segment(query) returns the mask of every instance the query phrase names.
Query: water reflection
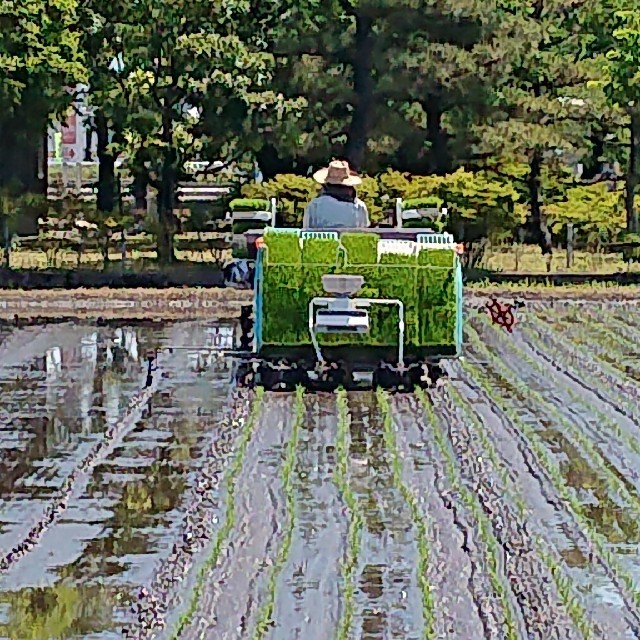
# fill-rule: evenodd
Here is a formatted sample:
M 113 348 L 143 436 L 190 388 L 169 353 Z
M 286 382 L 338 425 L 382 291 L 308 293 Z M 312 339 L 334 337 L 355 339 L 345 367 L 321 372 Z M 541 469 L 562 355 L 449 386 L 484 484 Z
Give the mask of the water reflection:
M 90 634 L 113 630 L 112 611 L 115 604 L 115 595 L 101 586 L 74 586 L 67 582 L 62 582 L 52 587 L 27 589 L 0 594 L 0 636 L 14 640 L 61 640 L 71 638 L 85 637 Z

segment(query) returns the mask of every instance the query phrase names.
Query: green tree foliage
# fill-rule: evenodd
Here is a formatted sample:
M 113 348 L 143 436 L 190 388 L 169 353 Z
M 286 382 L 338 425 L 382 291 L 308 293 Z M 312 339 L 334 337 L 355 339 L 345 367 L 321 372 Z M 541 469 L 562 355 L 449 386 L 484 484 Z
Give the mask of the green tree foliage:
M 601 183 L 592 185 L 576 187 L 568 189 L 565 200 L 551 204 L 546 207 L 551 230 L 557 234 L 564 234 L 568 222 L 573 224 L 578 238 L 590 243 L 613 241 L 625 229 L 625 213 L 620 190 L 610 191 L 607 184 Z
M 116 80 L 127 100 L 122 147 L 133 158 L 144 164 L 151 185 L 157 189 L 158 247 L 159 259 L 166 264 L 174 259 L 173 245 L 175 193 L 185 162 L 201 157 L 233 159 L 247 151 L 247 141 L 255 127 L 265 119 L 261 112 L 268 109 L 269 117 L 283 117 L 287 111 L 298 107 L 270 91 L 268 85 L 272 59 L 263 40 L 263 29 L 253 20 L 251 3 L 241 0 L 229 3 L 191 2 L 123 2 L 117 14 L 117 23 L 111 23 L 113 50 L 122 64 Z M 98 97 L 104 94 L 97 82 Z M 113 91 L 114 87 L 107 84 L 107 91 Z
M 33 174 L 35 151 L 41 143 L 44 128 L 54 113 L 64 111 L 71 100 L 71 92 L 64 91 L 66 86 L 72 88 L 86 76 L 84 63 L 85 53 L 80 44 L 80 35 L 76 27 L 78 17 L 76 0 L 58 0 L 46 3 L 41 0 L 1 0 L 0 5 L 0 185 L 18 181 L 25 190 L 37 182 Z
M 625 125 L 628 129 L 628 146 L 625 203 L 627 229 L 634 234 L 640 231 L 635 197 L 640 179 L 640 160 L 639 156 L 640 138 L 640 16 L 637 5 L 627 0 L 610 0 L 595 5 L 587 23 L 590 30 L 586 39 L 587 53 L 599 62 L 603 76 L 591 84 L 603 88 L 611 106 L 624 114 Z
M 257 162 L 268 182 L 244 188 L 248 198 L 278 197 L 288 223 L 300 222 L 305 203 L 318 191 L 309 173 L 335 156 L 347 156 L 367 177 L 359 192 L 377 223 L 398 197 L 450 208 L 450 226 L 467 239 L 490 235 L 509 236 L 518 228 L 548 253 L 564 209 L 597 193 L 608 203 L 614 196 L 600 170 L 604 161 L 620 160 L 626 168 L 626 227 L 632 231 L 638 227 L 634 198 L 639 180 L 640 112 L 640 19 L 632 0 L 493 0 L 481 3 L 471 0 L 343 0 L 262 3 L 246 0 L 212 3 L 204 0 L 78 1 L 0 0 L 0 150 L 12 158 L 20 147 L 16 114 L 26 107 L 32 142 L 40 138 L 46 118 L 65 109 L 72 97 L 64 88 L 86 83 L 99 143 L 100 172 L 98 206 L 104 220 L 114 215 L 115 159 L 124 154 L 143 203 L 147 183 L 157 190 L 157 236 L 160 259 L 172 261 L 176 188 L 188 160 Z M 581 184 L 574 168 L 583 163 L 583 178 L 601 186 Z M 0 162 L 1 183 L 13 163 Z M 33 171 L 31 157 L 22 169 Z

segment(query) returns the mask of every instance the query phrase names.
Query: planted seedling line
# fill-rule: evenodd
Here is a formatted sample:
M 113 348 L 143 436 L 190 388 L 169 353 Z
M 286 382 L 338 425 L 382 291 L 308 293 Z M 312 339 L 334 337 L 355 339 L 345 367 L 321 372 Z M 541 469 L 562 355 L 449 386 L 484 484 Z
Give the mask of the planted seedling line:
M 364 523 L 364 519 L 359 501 L 350 487 L 348 466 L 349 458 L 349 427 L 350 421 L 347 395 L 343 388 L 337 391 L 338 417 L 338 430 L 336 446 L 336 466 L 335 481 L 351 514 L 348 530 L 348 539 L 346 557 L 342 564 L 342 577 L 344 593 L 344 603 L 335 638 L 337 640 L 350 640 L 354 609 L 354 598 L 356 586 L 355 575 L 356 565 L 360 550 L 362 531 Z
M 455 457 L 440 426 L 439 421 L 431 404 L 421 389 L 415 392 L 431 425 L 435 441 L 444 457 L 448 478 L 452 486 L 456 488 L 466 506 L 474 514 L 480 539 L 484 542 L 489 553 L 487 554 L 489 578 L 491 585 L 502 604 L 505 624 L 505 640 L 519 640 L 520 636 L 515 622 L 516 614 L 512 601 L 507 594 L 511 592 L 504 576 L 499 570 L 500 562 L 500 552 L 497 541 L 492 532 L 492 526 L 478 502 L 477 496 L 467 488 L 461 477 L 455 461 Z
M 537 401 L 542 408 L 546 405 L 548 412 L 552 414 L 565 429 L 565 435 L 571 433 L 575 441 L 579 444 L 583 451 L 603 474 L 603 478 L 610 492 L 623 497 L 638 518 L 640 518 L 640 497 L 632 495 L 625 484 L 609 467 L 614 466 L 610 462 L 581 430 L 574 425 L 572 421 L 568 420 L 542 395 L 530 387 L 525 385 L 519 380 L 512 378 L 509 382 L 522 393 Z M 562 384 L 563 389 L 576 401 L 582 404 L 593 413 L 598 415 L 604 424 L 608 425 L 621 439 L 625 439 L 620 433 L 620 426 L 609 420 L 606 415 Z M 543 375 L 548 373 L 542 365 L 538 363 L 515 345 L 510 345 L 517 355 L 531 366 L 543 371 Z M 473 341 L 474 347 L 482 344 L 478 334 L 474 332 Z M 503 371 L 511 370 L 500 361 L 495 364 Z M 638 475 L 632 470 L 628 470 L 629 474 L 633 477 Z M 504 376 L 509 380 L 509 375 Z
M 619 387 L 622 374 L 611 367 L 597 357 L 598 362 L 590 361 L 589 357 L 572 351 L 569 347 L 557 341 L 552 335 L 537 327 L 523 327 L 522 332 L 529 347 L 542 359 L 549 364 L 556 370 L 564 374 L 577 384 L 588 390 L 602 401 L 611 406 L 613 410 L 630 419 L 639 427 L 638 418 L 626 407 L 627 403 L 624 397 L 626 390 Z M 578 375 L 573 361 L 582 362 L 584 370 L 598 376 L 615 396 L 615 400 L 605 395 L 597 388 L 585 382 L 583 376 Z M 561 367 L 556 358 L 552 358 L 535 344 L 541 340 L 545 345 L 553 348 L 554 352 L 561 355 L 562 359 Z M 636 453 L 640 453 L 640 447 L 633 438 L 625 441 Z
M 227 493 L 225 509 L 225 520 L 223 525 L 219 530 L 211 553 L 200 568 L 197 575 L 196 582 L 188 608 L 181 616 L 171 639 L 177 640 L 195 613 L 205 581 L 216 564 L 224 544 L 235 524 L 235 491 L 237 479 L 242 470 L 247 448 L 252 436 L 264 396 L 264 389 L 258 386 L 251 412 L 245 424 L 241 435 L 237 454 L 228 471 L 225 482 Z
M 434 587 L 429 582 L 427 578 L 430 554 L 427 531 L 415 496 L 402 479 L 402 464 L 399 457 L 397 444 L 393 426 L 393 419 L 387 393 L 378 389 L 377 396 L 378 404 L 383 414 L 383 431 L 386 448 L 391 460 L 391 466 L 394 482 L 410 509 L 414 526 L 417 534 L 417 543 L 419 554 L 419 561 L 417 569 L 417 575 L 422 597 L 423 617 L 425 626 L 423 636 L 427 640 L 438 637 L 435 627 L 435 609 L 434 600 L 431 593 Z
M 304 394 L 304 388 L 299 386 L 296 390 L 295 403 L 295 416 L 291 435 L 287 446 L 283 468 L 283 485 L 286 498 L 287 520 L 285 526 L 285 536 L 269 578 L 268 595 L 267 601 L 260 610 L 253 639 L 260 640 L 267 634 L 274 623 L 272 618 L 275 604 L 278 578 L 282 571 L 289 554 L 292 542 L 296 516 L 296 499 L 293 478 L 297 462 L 297 451 L 300 429 L 305 417 Z
M 521 519 L 526 522 L 528 516 L 528 510 L 522 497 L 514 490 L 509 489 L 514 485 L 507 470 L 509 466 L 508 461 L 504 460 L 487 437 L 483 424 L 473 410 L 468 401 L 452 384 L 447 390 L 454 404 L 475 427 L 474 431 L 484 451 L 493 465 L 493 471 L 497 473 L 502 483 L 502 491 L 515 506 Z M 536 536 L 531 537 L 538 554 L 550 572 L 558 590 L 559 595 L 575 626 L 581 632 L 585 639 L 590 640 L 595 637 L 595 632 L 589 619 L 585 608 L 575 588 L 575 584 L 564 574 L 555 552 L 553 558 L 547 552 L 545 547 L 552 547 L 549 543 L 540 539 Z
M 443 394 L 437 404 L 442 420 L 448 423 L 449 439 L 457 456 L 461 479 L 476 496 L 482 510 L 487 518 L 504 559 L 503 570 L 514 598 L 522 614 L 518 619 L 521 631 L 521 637 L 535 635 L 539 637 L 548 632 L 544 620 L 540 618 L 540 612 L 547 609 L 547 604 L 541 594 L 534 591 L 540 581 L 531 577 L 529 563 L 525 561 L 517 549 L 523 546 L 526 550 L 528 533 L 524 527 L 518 524 L 517 517 L 506 504 L 501 494 L 497 492 L 491 480 L 482 479 L 491 472 L 486 459 L 477 448 L 477 438 L 465 419 L 465 413 L 453 404 L 451 394 Z M 526 576 L 535 581 L 536 585 L 526 584 Z M 515 553 L 509 554 L 511 543 L 515 548 Z M 497 511 L 490 508 L 491 503 L 496 505 Z M 509 480 L 505 479 L 504 485 L 509 487 Z M 502 500 L 504 507 L 497 506 Z M 434 393 L 434 405 L 437 397 Z M 532 591 L 527 586 L 533 587 Z
M 611 372 L 614 377 L 624 379 L 635 385 L 639 381 L 628 375 L 625 370 L 616 365 L 616 361 L 612 362 L 605 357 L 604 353 L 609 354 L 613 354 L 617 356 L 617 364 L 624 361 L 629 353 L 629 345 L 622 347 L 611 348 L 609 344 L 601 344 L 601 340 L 606 339 L 611 339 L 612 334 L 608 328 L 605 337 L 595 341 L 590 334 L 588 342 L 580 341 L 577 337 L 570 334 L 565 336 L 571 344 L 561 343 L 567 350 L 582 356 L 585 345 L 588 353 L 600 363 L 602 367 Z M 542 328 L 540 322 L 531 323 L 531 328 L 542 334 L 552 336 L 553 341 L 558 342 L 558 338 L 546 328 Z M 594 350 L 594 341 L 598 348 Z M 590 323 L 589 327 L 594 326 Z
M 619 591 L 629 613 L 634 619 L 633 629 L 636 637 L 640 637 L 640 592 L 634 583 L 633 579 L 620 565 L 614 556 L 607 549 L 608 543 L 606 539 L 594 530 L 589 520 L 584 514 L 582 506 L 565 482 L 558 464 L 548 453 L 541 438 L 531 426 L 519 419 L 515 413 L 510 411 L 491 387 L 487 388 L 485 382 L 481 381 L 478 376 L 473 376 L 474 367 L 464 362 L 460 365 L 481 384 L 494 401 L 510 418 L 526 436 L 541 465 L 547 471 L 556 490 L 562 499 L 571 507 L 585 537 L 600 557 L 599 559 L 609 578 Z M 491 352 L 479 342 L 478 347 L 487 357 L 491 357 Z M 508 379 L 508 374 L 503 373 L 500 375 Z

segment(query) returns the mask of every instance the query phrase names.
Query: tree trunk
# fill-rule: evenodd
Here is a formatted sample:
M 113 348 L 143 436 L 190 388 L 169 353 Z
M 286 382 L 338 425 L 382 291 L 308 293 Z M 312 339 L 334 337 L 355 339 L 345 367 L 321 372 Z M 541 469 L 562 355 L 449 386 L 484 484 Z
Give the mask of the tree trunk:
M 135 201 L 135 210 L 147 212 L 148 208 L 147 194 L 148 182 L 148 176 L 145 170 L 134 170 L 133 181 L 133 186 L 132 190 Z
M 163 115 L 163 129 L 162 138 L 166 145 L 164 153 L 163 164 L 160 177 L 157 201 L 158 228 L 157 245 L 157 252 L 158 260 L 161 265 L 169 265 L 175 261 L 174 246 L 174 199 L 176 187 L 176 154 L 173 144 L 173 136 L 171 114 L 165 111 Z
M 281 158 L 275 147 L 271 144 L 267 143 L 256 152 L 256 160 L 265 182 L 272 179 L 278 174 L 293 172 L 294 165 L 292 157 Z
M 451 163 L 451 157 L 449 152 L 447 136 L 442 127 L 442 118 L 444 114 L 441 99 L 435 94 L 429 94 L 423 105 L 427 115 L 427 139 L 430 143 L 430 147 L 428 156 L 429 172 L 433 174 L 443 175 L 450 172 L 452 168 Z
M 637 187 L 640 181 L 639 169 L 640 169 L 638 154 L 640 150 L 640 111 L 635 110 L 631 112 L 630 131 L 629 162 L 626 175 L 625 190 L 625 204 L 627 224 L 627 231 L 638 234 L 639 228 L 638 214 L 635 205 L 635 198 Z
M 368 139 L 372 124 L 374 111 L 374 81 L 372 73 L 374 40 L 372 36 L 372 18 L 368 16 L 356 15 L 355 48 L 353 66 L 354 80 L 353 85 L 355 96 L 355 107 L 349 128 L 345 152 L 346 157 L 353 168 L 359 170 L 363 165 L 366 153 Z
M 530 162 L 530 172 L 527 180 L 528 184 L 531 211 L 529 220 L 527 224 L 529 230 L 536 242 L 540 246 L 543 255 L 552 255 L 552 238 L 546 223 L 546 217 L 543 213 L 540 199 L 542 159 L 539 151 L 535 151 L 531 157 Z
M 97 204 L 98 211 L 107 214 L 113 212 L 115 201 L 115 157 L 108 152 L 109 138 L 109 134 L 108 123 L 104 112 L 98 110 L 95 117 L 95 122 L 97 138 L 97 155 L 99 164 L 98 181 Z

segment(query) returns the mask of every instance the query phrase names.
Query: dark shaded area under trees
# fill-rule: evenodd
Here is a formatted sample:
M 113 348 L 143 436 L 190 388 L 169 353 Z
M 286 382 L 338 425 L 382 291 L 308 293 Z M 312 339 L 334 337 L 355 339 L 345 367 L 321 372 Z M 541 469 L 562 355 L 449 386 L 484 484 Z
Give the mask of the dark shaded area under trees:
M 85 99 L 93 107 L 100 165 L 96 218 L 113 216 L 117 199 L 114 161 L 126 155 L 138 209 L 146 207 L 146 184 L 157 190 L 157 241 L 160 263 L 174 261 L 176 187 L 185 176 L 184 163 L 193 160 L 252 163 L 255 159 L 266 181 L 287 173 L 306 175 L 332 157 L 345 157 L 362 172 L 372 176 L 390 170 L 425 176 L 449 176 L 444 183 L 423 194 L 442 196 L 470 239 L 497 231 L 535 243 L 548 254 L 559 228 L 571 221 L 585 237 L 601 234 L 606 241 L 638 233 L 637 190 L 640 179 L 640 83 L 634 82 L 640 63 L 640 18 L 630 0 L 556 0 L 475 2 L 471 0 L 331 0 L 321 3 L 287 0 L 272 6 L 250 1 L 213 4 L 198 0 L 145 0 L 137 3 L 69 0 L 61 10 L 46 3 L 16 1 L 20 11 L 0 9 L 0 189 L 8 195 L 42 191 L 42 167 L 37 151 L 47 120 L 65 113 L 80 82 L 88 87 Z M 623 169 L 620 177 L 602 171 L 616 162 Z M 609 208 L 611 219 L 625 218 L 600 231 Z M 488 197 L 502 185 L 512 191 Z M 580 163 L 585 168 L 581 176 L 570 168 Z M 574 204 L 591 199 L 588 208 Z

